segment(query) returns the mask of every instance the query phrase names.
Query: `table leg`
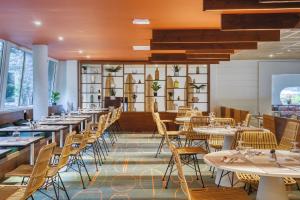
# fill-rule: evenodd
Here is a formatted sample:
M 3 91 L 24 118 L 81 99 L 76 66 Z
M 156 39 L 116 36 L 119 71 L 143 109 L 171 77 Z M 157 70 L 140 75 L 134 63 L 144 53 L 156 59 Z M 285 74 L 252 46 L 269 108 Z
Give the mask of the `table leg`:
M 87 129 L 88 121 L 86 118 L 84 128 Z
M 95 123 L 95 117 L 93 113 L 92 116 L 92 123 Z
M 69 125 L 69 133 L 71 133 L 73 128 L 72 125 Z
M 59 140 L 60 144 L 60 147 L 63 147 L 64 144 L 63 139 L 63 130 L 60 130 L 59 135 L 60 133 L 60 142 Z
M 35 154 L 34 149 L 34 145 L 36 144 L 32 143 L 30 145 L 30 165 L 34 165 L 34 152 Z
M 282 178 L 278 177 L 269 177 L 261 176 L 260 179 L 256 200 L 270 200 L 274 199 L 279 200 L 288 200 L 288 195 Z
M 83 131 L 83 121 L 81 121 L 80 126 L 80 130 Z
M 52 143 L 56 142 L 55 137 L 55 132 L 52 132 Z

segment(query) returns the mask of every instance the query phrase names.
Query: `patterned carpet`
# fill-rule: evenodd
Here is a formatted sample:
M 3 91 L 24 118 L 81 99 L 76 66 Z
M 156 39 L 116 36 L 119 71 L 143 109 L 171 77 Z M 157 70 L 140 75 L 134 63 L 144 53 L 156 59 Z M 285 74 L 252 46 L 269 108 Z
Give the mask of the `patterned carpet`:
M 84 156 L 84 159 L 87 164 L 92 179 L 89 183 L 87 176 L 84 177 L 85 182 L 89 186 L 83 191 L 78 173 L 70 171 L 61 173 L 63 179 L 71 199 L 78 200 L 133 200 L 139 200 L 154 199 L 158 200 L 181 199 L 185 199 L 184 195 L 181 190 L 178 181 L 176 171 L 172 177 L 168 189 L 163 189 L 163 184 L 161 180 L 170 157 L 170 153 L 165 146 L 158 158 L 154 158 L 155 153 L 160 140 L 159 138 L 152 138 L 150 134 L 121 134 L 116 144 L 110 148 L 109 156 L 105 162 L 100 168 L 98 172 L 96 172 L 92 157 Z M 194 171 L 190 167 L 185 167 L 184 169 L 188 183 L 191 188 L 198 188 L 202 186 L 200 181 L 196 179 Z M 211 178 L 211 173 L 208 166 L 201 161 L 201 169 L 205 185 L 215 187 L 214 178 Z M 6 181 L 8 183 L 20 183 L 21 178 L 11 178 Z M 34 198 L 40 200 L 49 199 L 40 193 L 36 193 Z M 48 188 L 47 194 L 54 195 L 52 188 Z M 66 199 L 63 193 L 60 193 L 60 199 Z M 250 196 L 254 197 L 255 193 Z

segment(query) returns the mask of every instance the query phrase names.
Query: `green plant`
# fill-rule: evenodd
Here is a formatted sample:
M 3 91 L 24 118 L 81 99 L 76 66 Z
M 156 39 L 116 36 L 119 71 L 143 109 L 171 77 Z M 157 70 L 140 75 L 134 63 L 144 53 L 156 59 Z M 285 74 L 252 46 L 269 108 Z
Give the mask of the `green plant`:
M 179 65 L 174 65 L 173 68 L 175 72 L 179 72 L 181 68 L 182 67 L 177 66 Z
M 57 102 L 60 98 L 60 93 L 56 91 L 52 91 L 51 98 L 51 102 L 54 104 L 58 103 Z
M 153 90 L 153 91 L 157 92 L 160 88 L 161 90 L 161 87 L 157 81 L 153 82 L 151 87 Z
M 192 85 L 192 88 L 199 89 L 205 88 L 206 86 L 207 85 L 201 84 L 202 85 L 197 85 L 194 83 L 190 84 Z
M 110 67 L 104 69 L 108 72 L 118 72 L 121 68 L 121 66 L 118 66 L 114 67 Z

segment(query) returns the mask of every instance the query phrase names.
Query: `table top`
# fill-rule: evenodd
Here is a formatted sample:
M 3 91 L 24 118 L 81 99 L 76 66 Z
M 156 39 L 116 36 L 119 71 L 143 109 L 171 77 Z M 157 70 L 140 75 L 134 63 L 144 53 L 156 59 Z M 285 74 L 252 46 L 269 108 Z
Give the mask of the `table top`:
M 29 146 L 29 145 L 38 141 L 44 138 L 45 137 L 40 136 L 38 137 L 0 137 L 0 147 L 20 147 Z
M 42 121 L 41 120 L 40 124 L 45 125 L 75 125 L 80 124 L 82 120 L 78 119 L 71 119 L 73 120 L 66 119 L 62 120 L 64 119 L 47 119 Z
M 11 149 L 0 149 L 0 157 L 3 157 L 11 151 Z
M 175 121 L 180 122 L 190 122 L 191 121 L 191 117 L 179 117 L 175 119 Z
M 3 128 L 0 129 L 0 132 L 12 132 L 16 131 L 21 132 L 49 132 L 58 131 L 68 128 L 65 126 L 56 126 L 42 125 L 38 125 L 38 127 L 33 129 L 28 126 L 14 126 Z
M 210 135 L 222 135 L 227 136 L 225 135 L 234 136 L 237 130 L 236 128 L 230 128 L 232 127 L 227 128 L 221 127 L 201 127 L 199 128 L 193 128 L 193 132 L 194 131 L 198 133 Z
M 250 150 L 253 152 L 252 156 L 245 156 L 237 151 L 235 150 L 229 150 L 227 151 L 221 151 L 208 154 L 204 156 L 204 160 L 208 165 L 213 166 L 219 169 L 230 171 L 243 173 L 256 174 L 261 176 L 278 177 L 287 177 L 300 178 L 300 153 L 293 153 L 288 151 L 276 150 L 277 161 L 270 160 L 270 150 Z M 253 155 L 255 154 L 260 152 L 260 154 Z

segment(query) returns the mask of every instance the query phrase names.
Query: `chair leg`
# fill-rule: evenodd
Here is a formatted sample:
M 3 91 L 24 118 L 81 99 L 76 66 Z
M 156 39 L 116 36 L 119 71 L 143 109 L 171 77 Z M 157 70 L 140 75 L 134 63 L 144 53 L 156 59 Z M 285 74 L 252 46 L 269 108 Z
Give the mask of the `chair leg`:
M 157 132 L 157 127 L 155 125 L 155 127 L 152 134 L 152 138 L 155 137 L 155 133 Z
M 196 174 L 197 180 L 199 180 L 198 171 L 196 164 L 196 161 L 197 157 L 196 159 L 194 155 L 190 156 L 192 157 L 192 160 L 194 165 L 194 169 Z
M 173 172 L 173 168 L 175 164 L 173 160 L 173 157 L 172 160 L 170 170 L 167 181 L 165 187 L 166 190 L 168 187 L 168 186 L 172 172 Z
M 58 171 L 58 176 L 60 183 L 61 181 L 62 187 L 65 193 L 68 200 L 70 200 L 70 198 L 64 184 L 61 177 L 59 172 Z
M 169 162 L 163 177 L 162 180 L 163 181 L 164 181 L 169 168 L 170 168 L 171 164 L 171 163 L 173 160 L 173 154 L 170 158 Z
M 196 166 L 198 169 L 198 170 L 202 184 L 203 188 L 205 187 L 204 181 L 202 176 L 200 168 L 198 158 L 197 160 L 197 155 L 194 155 L 196 164 Z
M 165 138 L 163 136 L 161 140 L 161 141 L 157 150 L 157 152 L 155 156 L 156 159 L 159 153 L 160 154 L 162 148 L 164 143 Z
M 51 182 L 53 187 L 56 199 L 59 199 L 59 196 L 56 190 L 55 182 L 53 178 L 51 178 Z M 59 191 L 59 188 L 58 189 Z
M 98 171 L 98 164 L 96 155 L 95 148 L 94 144 L 92 144 L 93 153 L 94 157 L 93 155 L 94 158 L 94 160 L 96 167 L 96 171 Z
M 83 189 L 86 189 L 82 175 L 80 163 L 79 165 L 79 158 L 78 160 L 77 156 L 75 156 L 75 160 L 78 168 L 78 172 L 80 175 L 81 180 L 83 187 Z
M 89 179 L 90 182 L 91 180 L 91 178 L 86 167 L 86 166 L 80 153 L 79 152 L 79 156 L 83 166 L 86 172 Z

